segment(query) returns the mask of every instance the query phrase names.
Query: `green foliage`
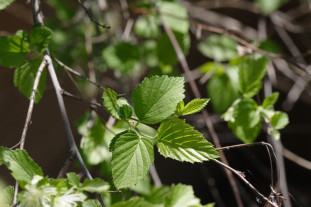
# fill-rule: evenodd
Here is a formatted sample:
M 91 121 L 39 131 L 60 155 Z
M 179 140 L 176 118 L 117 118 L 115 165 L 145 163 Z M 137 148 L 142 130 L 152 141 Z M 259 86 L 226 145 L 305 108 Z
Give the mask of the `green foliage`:
M 265 98 L 262 104 L 262 107 L 266 109 L 272 108 L 278 99 L 279 95 L 279 94 L 280 93 L 277 92 L 273 93 L 269 96 Z
M 159 204 L 157 205 L 164 204 L 165 199 L 169 194 L 170 196 L 171 191 L 170 187 L 166 186 L 157 187 L 153 186 L 149 194 L 144 196 L 145 199 L 149 202 L 153 204 Z
M 0 65 L 2 65 L 6 67 L 12 68 L 23 64 L 27 56 L 29 51 L 28 44 L 24 39 L 17 35 L 13 35 L 15 36 L 4 36 L 0 37 Z
M 206 40 L 200 43 L 199 42 L 198 48 L 201 53 L 207 57 L 213 59 L 218 62 L 223 61 L 227 61 L 237 57 L 238 53 L 236 48 L 237 44 L 236 41 L 232 40 L 232 39 L 224 35 L 210 35 Z
M 173 185 L 171 188 L 171 190 L 170 195 L 165 198 L 165 207 L 178 207 L 183 206 L 187 207 L 194 206 L 198 206 L 200 205 L 200 201 L 199 199 L 195 197 L 194 192 L 192 186 L 182 185 L 183 184 L 179 184 L 177 185 Z
M 184 102 L 182 101 L 178 103 L 175 114 L 178 116 L 183 116 L 196 113 L 203 109 L 206 106 L 210 99 L 195 99 L 191 101 L 185 106 L 184 107 Z
M 273 128 L 274 127 L 276 129 L 281 129 L 285 127 L 289 122 L 289 119 L 287 114 L 283 112 L 278 111 L 277 110 L 271 118 L 270 122 Z
M 117 102 L 117 93 L 113 90 L 109 88 L 108 88 L 104 91 L 103 96 L 104 101 L 103 104 L 106 109 L 110 114 L 113 117 L 117 119 L 121 119 L 120 116 L 120 107 Z
M 13 0 L 0 0 L 0 10 L 2 10 L 6 8 L 8 6 L 13 2 L 15 1 Z
M 289 0 L 255 0 L 255 1 L 259 7 L 261 11 L 265 14 L 269 14 L 276 10 L 281 6 Z
M 73 172 L 69 173 L 66 174 L 68 179 L 69 184 L 71 184 L 73 186 L 78 186 L 80 182 L 80 177 L 75 173 L 71 173 Z
M 185 123 L 185 121 L 180 119 L 173 119 L 162 122 L 158 130 L 157 141 L 157 146 L 160 154 L 166 157 L 181 161 L 185 161 L 193 163 L 196 162 L 201 162 L 212 159 L 220 157 L 212 145 L 212 144 L 207 141 L 206 140 L 201 133 L 200 133 L 191 126 Z
M 143 137 L 139 137 L 134 131 L 128 131 L 118 136 L 115 137 L 110 148 L 112 151 L 112 161 L 111 159 L 112 172 L 114 183 L 117 188 L 124 188 L 132 186 L 138 183 L 139 180 L 143 179 L 147 172 L 148 172 L 149 166 L 153 163 L 154 159 L 153 146 L 152 141 L 148 139 Z
M 154 207 L 153 205 L 146 201 L 142 198 L 138 197 L 133 197 L 135 198 L 132 198 L 126 201 L 123 201 L 113 204 L 112 207 Z
M 19 91 L 23 94 L 28 98 L 30 98 L 33 90 L 33 86 L 35 79 L 37 73 L 40 65 L 43 61 L 41 57 L 36 59 L 27 61 L 22 65 L 16 68 L 16 69 L 14 73 L 14 84 L 17 88 L 18 86 Z M 44 69 L 41 75 L 38 87 L 36 92 L 35 99 L 35 103 L 38 103 L 43 95 L 45 88 L 46 83 L 46 79 L 47 73 Z
M 160 21 L 157 15 L 149 14 L 139 17 L 138 19 L 135 23 L 135 25 L 134 30 L 137 35 L 142 37 L 145 38 L 156 38 L 160 33 L 159 24 L 160 26 Z
M 109 68 L 120 71 L 123 74 L 129 74 L 136 70 L 140 67 L 139 58 L 139 51 L 138 47 L 134 44 L 129 42 L 117 42 L 117 43 L 106 48 L 103 52 L 103 58 Z
M 14 188 L 13 186 L 9 186 L 5 187 L 0 186 L 0 206 L 3 207 L 11 207 L 13 203 L 14 193 Z
M 96 178 L 92 180 L 87 179 L 86 178 L 80 188 L 78 189 L 89 192 L 102 194 L 107 193 L 110 187 L 105 181 L 99 178 Z
M 0 146 L 0 165 L 4 164 L 3 157 L 3 152 L 7 151 L 8 150 L 10 149 L 2 146 Z
M 35 46 L 38 52 L 42 54 L 47 48 L 52 38 L 52 30 L 46 27 L 42 27 L 41 25 L 35 25 L 32 29 L 30 35 L 30 43 Z
M 100 203 L 96 200 L 85 200 L 87 201 L 83 202 L 82 207 L 101 207 Z
M 162 121 L 169 116 L 175 112 L 176 106 L 184 97 L 184 82 L 183 78 L 176 77 L 160 76 L 154 76 L 150 78 L 145 78 L 143 82 L 136 88 L 132 91 L 132 97 L 133 107 L 136 115 L 142 123 L 150 124 L 154 124 L 158 123 Z
M 4 163 L 11 172 L 12 175 L 22 186 L 27 183 L 30 183 L 35 175 L 43 175 L 43 173 L 40 167 L 33 161 L 25 150 L 7 150 L 2 153 Z
M 257 47 L 261 49 L 262 49 L 271 53 L 275 53 L 276 54 L 281 52 L 280 46 L 275 42 L 272 40 L 268 39 L 264 41 L 260 43 L 261 44 Z

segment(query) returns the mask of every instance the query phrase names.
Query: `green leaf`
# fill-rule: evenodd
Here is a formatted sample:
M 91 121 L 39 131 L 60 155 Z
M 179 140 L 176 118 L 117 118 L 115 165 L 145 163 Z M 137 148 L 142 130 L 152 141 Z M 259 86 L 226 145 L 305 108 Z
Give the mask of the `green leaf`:
M 200 201 L 199 199 L 195 197 L 194 192 L 192 186 L 182 185 L 183 184 L 179 184 L 177 185 L 173 185 L 171 188 L 171 194 L 165 198 L 165 207 L 169 207 L 192 206 L 200 205 Z
M 92 180 L 86 179 L 85 179 L 81 187 L 79 187 L 79 189 L 85 191 L 89 192 L 102 194 L 107 193 L 110 187 L 108 183 L 103 180 L 99 178 L 96 178 Z
M 162 122 L 159 128 L 158 127 L 157 146 L 160 154 L 166 157 L 181 161 L 194 162 L 201 162 L 212 159 L 218 158 L 219 156 L 212 144 L 207 141 L 206 140 L 201 133 L 200 133 L 191 126 L 185 123 L 185 121 L 180 119 L 173 119 Z
M 119 115 L 119 107 L 117 103 L 117 93 L 113 90 L 109 88 L 108 88 L 104 91 L 103 96 L 104 101 L 103 104 L 106 109 L 110 114 L 113 117 L 117 119 L 121 119 Z
M 176 106 L 184 97 L 184 79 L 180 77 L 154 76 L 150 78 L 145 78 L 143 82 L 136 88 L 132 91 L 132 97 L 133 107 L 136 115 L 142 123 L 151 124 L 155 124 L 160 122 L 165 119 L 169 116 L 175 112 Z
M 233 107 L 233 118 L 228 123 L 228 125 L 233 131 L 236 136 L 245 143 L 253 142 L 256 138 L 261 129 L 262 120 L 258 106 L 256 102 L 252 99 L 248 98 L 242 100 Z
M 262 104 L 262 107 L 266 109 L 271 108 L 272 108 L 278 99 L 279 95 L 279 93 L 277 92 L 275 92 L 273 93 L 269 96 L 265 98 Z
M 140 194 L 145 195 L 150 193 L 151 187 L 150 178 L 149 174 L 145 174 L 147 175 L 135 185 L 131 187 L 131 191 L 132 190 Z
M 260 90 L 262 86 L 262 78 L 263 78 L 266 71 L 266 67 L 268 63 L 268 58 L 264 57 L 257 59 L 252 58 L 254 57 L 249 56 L 244 58 L 240 61 L 238 65 L 239 69 L 239 74 L 240 90 L 243 94 L 245 97 L 249 97 L 250 98 L 257 94 Z
M 276 129 L 281 129 L 285 127 L 289 122 L 289 119 L 287 114 L 283 112 L 279 111 L 276 111 L 274 115 L 271 118 L 270 122 L 272 126 Z
M 178 3 L 173 1 L 174 2 L 162 1 L 157 1 L 157 5 L 159 10 L 162 14 L 167 25 L 174 31 L 179 32 L 183 34 L 188 33 L 189 28 L 189 24 L 187 12 L 185 8 Z
M 80 178 L 76 173 L 70 172 L 72 173 L 68 173 L 66 174 L 68 179 L 69 183 L 70 184 L 74 186 L 78 186 L 80 182 Z
M 262 12 L 266 14 L 269 14 L 276 10 L 282 5 L 288 1 L 289 0 L 255 0 L 255 1 L 259 7 Z
M 159 35 L 160 31 L 159 27 L 160 21 L 158 17 L 158 16 L 152 14 L 148 14 L 146 15 L 140 16 L 136 22 L 134 28 L 135 33 L 139 36 L 146 38 L 155 38 Z
M 145 199 L 149 202 L 153 204 L 164 204 L 164 201 L 167 196 L 170 195 L 171 191 L 170 187 L 166 186 L 157 187 L 153 186 L 149 194 L 144 196 Z
M 1 146 L 0 146 L 0 165 L 4 164 L 3 157 L 3 152 L 8 151 L 6 150 L 10 150 L 11 149 Z
M 126 104 L 122 105 L 121 105 L 119 109 L 120 118 L 123 119 L 127 120 L 131 118 L 132 114 L 132 107 L 130 105 Z
M 157 49 L 157 41 L 153 40 L 148 40 L 144 42 L 140 48 L 140 52 L 141 54 L 142 60 L 146 66 L 150 67 L 154 67 L 158 66 L 159 63 Z
M 43 27 L 39 25 L 35 25 L 32 29 L 30 35 L 30 43 L 35 46 L 38 52 L 42 54 L 47 48 L 52 38 L 52 30 L 46 27 Z
M 98 202 L 100 201 L 94 200 L 87 200 L 83 202 L 82 207 L 101 207 L 100 203 Z
M 2 189 L 2 187 L 0 187 L 0 206 L 3 207 L 11 207 L 13 205 L 14 193 L 14 187 L 12 186 L 8 186 Z
M 129 199 L 131 200 L 123 201 L 119 202 L 112 205 L 111 207 L 154 207 L 153 205 L 146 201 L 142 198 L 138 197 L 134 197 L 134 198 Z
M 14 36 L 4 36 L 0 37 L 0 65 L 11 68 L 18 66 L 24 63 L 29 51 L 27 42 L 23 39 L 16 35 Z
M 176 115 L 181 116 L 192 114 L 193 114 L 201 110 L 206 106 L 210 99 L 194 99 L 188 103 L 184 108 L 183 105 L 183 104 L 178 104 L 176 110 Z M 181 102 L 183 103 L 183 101 Z
M 4 9 L 11 4 L 14 0 L 0 0 L 0 10 Z
M 138 183 L 139 180 L 143 179 L 148 171 L 149 167 L 153 163 L 154 159 L 153 145 L 152 141 L 148 139 L 143 137 L 139 137 L 134 131 L 128 131 L 119 136 L 112 148 L 112 161 L 111 161 L 113 180 L 115 185 L 118 189 L 123 188 L 130 187 Z
M 200 71 L 203 73 L 213 73 L 211 72 L 218 74 L 220 73 L 221 75 L 225 70 L 225 68 L 223 64 L 221 64 L 213 62 L 207 62 L 203 64 L 204 65 L 199 66 Z
M 237 42 L 228 37 L 224 35 L 210 35 L 207 39 L 200 43 L 199 42 L 198 48 L 201 53 L 207 57 L 219 62 L 223 61 L 227 61 L 234 58 L 238 57 L 238 54 L 236 46 L 237 46 Z
M 161 63 L 165 65 L 173 65 L 177 63 L 178 59 L 174 48 L 167 34 L 163 34 L 157 42 L 157 52 L 158 58 L 160 62 Z M 182 34 L 184 33 L 174 32 L 175 37 L 182 51 L 185 55 L 187 54 L 190 47 L 190 43 L 191 41 L 190 37 L 188 33 Z
M 274 54 L 280 53 L 281 49 L 279 45 L 277 43 L 270 39 L 268 39 L 264 41 L 260 43 L 261 44 L 257 47 L 259 48 Z
M 239 91 L 239 82 L 238 71 L 236 67 L 229 67 L 224 73 L 218 74 L 215 73 L 211 78 L 207 86 L 208 93 L 211 99 L 211 103 L 212 103 L 214 109 L 217 113 L 221 113 L 227 110 L 238 97 L 240 96 Z
M 120 71 L 123 74 L 129 74 L 139 69 L 140 65 L 139 60 L 139 50 L 137 46 L 129 42 L 119 42 L 114 45 L 107 47 L 103 52 L 103 57 L 108 67 L 112 68 L 111 69 Z
M 10 150 L 8 151 L 4 151 L 3 154 L 3 158 L 4 162 L 7 167 L 11 172 L 12 176 L 19 182 L 21 182 L 30 183 L 33 177 L 33 176 L 38 175 L 43 176 L 43 173 L 41 169 L 31 158 L 25 150 Z
M 14 73 L 14 84 L 17 88 L 18 86 L 19 91 L 23 94 L 29 99 L 33 90 L 34 81 L 41 63 L 43 59 L 39 58 L 38 59 L 30 60 L 18 67 L 16 69 Z M 36 92 L 35 99 L 35 103 L 38 103 L 42 97 L 45 89 L 47 72 L 45 71 L 47 70 L 43 70 L 40 79 L 38 87 Z

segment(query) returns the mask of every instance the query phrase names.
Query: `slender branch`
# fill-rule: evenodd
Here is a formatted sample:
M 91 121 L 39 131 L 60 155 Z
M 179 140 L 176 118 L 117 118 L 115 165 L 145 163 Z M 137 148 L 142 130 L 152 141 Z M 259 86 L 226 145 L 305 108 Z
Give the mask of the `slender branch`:
M 61 91 L 61 92 L 64 97 L 72 98 L 72 99 L 84 102 L 96 107 L 100 108 L 103 106 L 100 103 L 88 100 L 78 96 L 72 94 L 64 90 Z
M 309 170 L 311 170 L 311 163 L 310 161 L 305 159 L 290 151 L 283 146 L 282 153 L 283 151 L 283 156 L 288 159 L 300 166 Z
M 170 40 L 177 55 L 179 61 L 184 71 L 186 76 L 189 81 L 190 86 L 196 98 L 201 98 L 201 95 L 197 86 L 194 80 L 193 80 L 191 72 L 189 66 L 183 53 L 172 30 L 169 28 L 162 14 L 159 11 L 159 15 L 163 25 L 164 29 L 168 36 Z M 209 117 L 209 116 L 208 112 L 204 109 L 202 112 L 205 123 L 207 127 L 208 128 L 213 140 L 216 147 L 221 147 L 221 145 L 219 141 L 219 139 L 215 131 L 212 123 Z M 238 187 L 230 171 L 225 171 L 229 180 L 231 186 L 237 203 L 239 207 L 243 207 L 243 203 L 239 192 Z M 224 154 L 225 153 L 220 152 L 222 161 L 227 164 L 228 162 Z
M 162 186 L 162 183 L 155 167 L 155 165 L 151 165 L 150 168 L 150 174 L 153 181 L 155 185 L 155 186 L 160 187 Z
M 74 159 L 75 154 L 74 153 L 70 151 L 70 153 L 65 162 L 58 175 L 57 178 L 63 178 L 68 170 Z

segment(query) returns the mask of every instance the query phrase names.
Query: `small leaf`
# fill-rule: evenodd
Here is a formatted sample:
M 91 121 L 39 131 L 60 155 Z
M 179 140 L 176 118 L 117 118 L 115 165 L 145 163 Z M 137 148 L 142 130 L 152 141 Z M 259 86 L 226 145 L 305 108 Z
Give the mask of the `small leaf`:
M 132 109 L 130 105 L 124 104 L 125 105 L 121 105 L 119 109 L 119 114 L 121 119 L 123 119 L 127 120 L 131 118 L 132 114 Z
M 100 201 L 94 200 L 89 200 L 91 199 L 84 201 L 82 205 L 82 207 L 101 207 L 100 203 L 98 202 Z
M 228 109 L 239 96 L 240 98 L 239 89 L 239 82 L 238 71 L 236 67 L 229 67 L 224 73 L 218 74 L 216 73 L 213 75 L 208 83 L 207 88 L 208 93 L 211 99 L 211 102 L 215 111 L 218 113 L 222 113 Z
M 171 188 L 171 194 L 165 198 L 165 207 L 171 207 L 190 206 L 195 206 L 199 205 L 200 207 L 200 201 L 199 199 L 195 197 L 194 192 L 192 186 L 182 185 L 183 184 L 179 184 L 177 185 L 173 185 Z
M 24 63 L 29 51 L 27 42 L 19 36 L 15 35 L 16 36 L 4 36 L 0 37 L 0 65 L 11 68 L 18 66 Z
M 22 181 L 26 183 L 30 183 L 34 176 L 37 175 L 43 176 L 43 173 L 40 167 L 33 161 L 25 150 L 10 150 L 8 151 L 4 151 L 3 154 L 3 158 L 4 162 L 7 167 L 11 172 L 12 176 L 19 182 Z
M 37 58 L 39 59 L 30 60 L 25 63 L 21 66 L 16 68 L 15 72 L 14 73 L 14 84 L 17 88 L 18 86 L 19 91 L 23 94 L 29 99 L 31 96 L 35 79 L 36 76 L 42 60 L 41 58 Z M 47 72 L 45 71 L 47 70 L 43 70 L 40 79 L 38 87 L 36 92 L 35 99 L 35 103 L 38 103 L 42 97 L 45 89 Z
M 110 114 L 113 117 L 117 119 L 121 119 L 119 115 L 119 107 L 117 103 L 117 93 L 113 90 L 109 88 L 108 88 L 104 91 L 103 96 L 104 101 L 103 104 L 106 109 Z
M 15 1 L 13 0 L 0 0 L 0 10 L 2 10 L 6 8 L 8 6 L 13 2 Z
M 257 109 L 258 107 L 257 103 L 252 99 L 248 98 L 249 99 L 244 99 L 237 103 L 233 108 L 233 115 L 232 119 L 228 122 L 228 126 L 232 129 L 235 135 L 241 140 L 246 143 L 253 142 L 256 138 L 261 129 L 262 117 L 261 119 L 260 111 Z
M 3 157 L 3 152 L 10 150 L 11 149 L 1 146 L 0 147 L 0 165 L 4 164 Z
M 180 119 L 173 119 L 162 122 L 159 128 L 158 127 L 157 146 L 160 154 L 166 157 L 181 161 L 194 162 L 201 162 L 205 161 L 219 157 L 219 156 L 212 144 L 207 141 L 206 140 L 201 133 L 200 133 L 191 126 L 185 123 L 185 121 Z
M 250 98 L 257 94 L 260 90 L 262 86 L 262 78 L 263 78 L 266 71 L 266 67 L 268 63 L 268 58 L 264 57 L 258 59 L 254 59 L 254 58 L 250 56 L 248 57 L 242 58 L 238 65 L 239 69 L 239 74 L 240 90 L 243 94 L 245 97 L 249 97 Z
M 2 187 L 0 187 L 0 206 L 3 207 L 9 207 L 13 206 L 14 194 L 14 187 L 12 186 L 8 186 L 2 189 Z
M 170 187 L 167 186 L 155 187 L 156 186 L 152 187 L 151 192 L 143 197 L 149 202 L 153 204 L 164 204 L 164 201 L 167 196 L 170 195 L 171 191 Z
M 159 35 L 160 31 L 159 27 L 160 21 L 158 17 L 158 16 L 150 14 L 146 15 L 139 17 L 135 24 L 134 29 L 135 33 L 139 36 L 146 38 L 155 38 Z
M 74 186 L 78 186 L 80 182 L 80 178 L 76 173 L 70 172 L 72 173 L 68 173 L 66 174 L 68 179 L 69 183 L 70 184 Z
M 270 122 L 272 126 L 276 129 L 282 129 L 289 123 L 289 119 L 287 114 L 283 112 L 279 111 L 276 111 L 274 115 L 271 118 Z
M 199 42 L 198 48 L 201 53 L 207 57 L 213 59 L 218 62 L 225 61 L 238 57 L 238 54 L 236 46 L 237 46 L 237 42 L 228 37 L 224 35 L 210 35 L 207 39 L 200 43 Z
M 89 192 L 102 194 L 107 193 L 110 187 L 108 183 L 103 180 L 99 178 L 96 178 L 92 180 L 86 179 L 85 179 L 81 187 L 79 187 L 79 189 L 85 191 Z
M 46 27 L 42 27 L 41 25 L 35 25 L 32 29 L 30 35 L 30 43 L 34 45 L 38 51 L 39 53 L 43 54 L 43 53 L 47 48 L 52 38 L 52 30 Z
M 181 108 L 179 103 L 178 106 L 176 110 L 176 115 L 181 116 L 192 114 L 193 114 L 201 110 L 206 106 L 210 99 L 193 99 L 192 101 L 188 103 L 185 107 Z
M 165 119 L 169 116 L 175 112 L 176 106 L 184 97 L 184 79 L 179 77 L 158 76 L 154 76 L 150 78 L 145 78 L 143 82 L 139 86 L 132 91 L 132 97 L 133 107 L 136 115 L 142 123 L 151 124 L 155 124 L 160 122 Z
M 173 31 L 179 32 L 183 34 L 188 33 L 189 28 L 189 24 L 187 12 L 185 8 L 178 3 L 173 1 L 174 2 L 162 1 L 157 1 L 157 5 L 164 18 L 164 20 Z
M 288 1 L 289 0 L 255 0 L 255 1 L 259 7 L 261 11 L 265 14 L 269 14 L 276 10 L 282 5 Z
M 139 137 L 134 131 L 128 131 L 120 135 L 118 139 L 116 139 L 115 143 L 112 148 L 112 161 L 111 161 L 113 180 L 115 185 L 118 189 L 123 188 L 130 187 L 138 183 L 138 181 L 144 178 L 148 171 L 150 165 L 153 163 L 154 159 L 153 145 L 151 140 L 143 137 Z
M 271 108 L 272 108 L 278 99 L 279 95 L 279 94 L 280 93 L 276 92 L 274 93 L 273 93 L 269 96 L 265 98 L 262 104 L 262 107 L 266 109 Z
M 155 206 L 146 201 L 142 198 L 138 197 L 133 197 L 135 198 L 131 198 L 130 200 L 118 202 L 112 205 L 111 207 L 153 207 Z

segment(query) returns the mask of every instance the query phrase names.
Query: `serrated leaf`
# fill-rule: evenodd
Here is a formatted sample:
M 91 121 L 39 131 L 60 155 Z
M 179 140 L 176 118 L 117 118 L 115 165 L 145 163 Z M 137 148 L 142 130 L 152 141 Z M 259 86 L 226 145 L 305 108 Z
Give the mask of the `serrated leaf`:
M 204 55 L 218 62 L 225 61 L 238 57 L 238 54 L 236 46 L 237 46 L 237 42 L 228 37 L 224 35 L 210 35 L 209 37 L 198 45 L 198 50 Z
M 129 42 L 119 42 L 114 45 L 107 47 L 103 52 L 103 57 L 108 67 L 112 68 L 111 69 L 120 71 L 123 74 L 129 74 L 139 69 L 140 65 L 139 60 L 140 56 L 139 55 L 139 50 L 137 46 Z
M 201 110 L 206 106 L 210 99 L 194 99 L 191 101 L 184 107 L 180 104 L 179 103 L 176 109 L 176 115 L 181 116 L 190 115 L 188 114 L 193 114 L 200 111 Z M 182 103 L 184 102 L 179 102 Z
M 146 201 L 142 198 L 138 197 L 134 197 L 134 198 L 129 199 L 131 200 L 123 201 L 119 202 L 112 205 L 111 207 L 154 207 L 153 205 Z
M 256 102 L 252 99 L 248 98 L 242 100 L 236 104 L 233 108 L 233 116 L 232 120 L 228 122 L 228 126 L 232 129 L 235 135 L 241 140 L 246 143 L 253 142 L 256 138 L 261 129 L 262 120 L 258 106 Z
M 136 115 L 142 123 L 151 124 L 155 124 L 160 122 L 165 119 L 169 116 L 175 112 L 176 106 L 184 97 L 184 79 L 179 77 L 158 76 L 154 76 L 150 78 L 145 78 L 143 82 L 136 88 L 132 91 L 132 97 L 133 107 Z
M 119 114 L 121 119 L 123 119 L 127 120 L 131 118 L 132 114 L 132 109 L 130 105 L 126 104 L 122 105 L 121 105 L 119 109 Z
M 47 48 L 52 38 L 52 30 L 46 27 L 43 27 L 39 25 L 35 25 L 32 29 L 30 35 L 30 43 L 35 46 L 38 52 L 42 54 Z
M 14 0 L 0 0 L 0 10 L 3 10 L 4 9 L 11 4 Z
M 289 0 L 255 0 L 255 1 L 259 7 L 262 12 L 266 14 L 272 13 L 272 12 L 276 10 L 282 5 L 288 1 Z
M 4 162 L 7 167 L 11 172 L 12 176 L 19 182 L 22 181 L 26 183 L 30 183 L 34 176 L 37 175 L 43 176 L 43 174 L 42 170 L 32 159 L 25 150 L 10 150 L 8 151 L 4 151 L 3 154 L 3 158 Z
M 26 43 L 25 39 L 21 38 L 20 37 L 15 35 L 16 36 L 4 36 L 0 37 L 0 65 L 11 68 L 18 66 L 24 63 L 29 51 L 27 41 Z
M 289 122 L 289 119 L 287 114 L 283 112 L 279 111 L 276 111 L 274 115 L 271 118 L 270 122 L 272 126 L 276 129 L 281 129 L 285 127 Z
M 170 187 L 166 186 L 157 187 L 153 186 L 149 194 L 144 196 L 145 199 L 149 202 L 153 204 L 163 204 L 164 207 L 164 201 L 167 196 L 170 195 L 171 191 Z
M 102 194 L 107 193 L 110 187 L 108 183 L 103 180 L 99 178 L 96 178 L 92 180 L 86 179 L 85 179 L 81 187 L 79 187 L 79 189 L 85 191 L 89 192 Z
M 278 92 L 275 92 L 273 93 L 269 96 L 265 98 L 262 104 L 262 107 L 266 109 L 273 107 L 277 100 L 278 100 L 279 94 Z
M 152 14 L 148 14 L 146 15 L 140 16 L 136 22 L 134 28 L 135 33 L 139 36 L 146 38 L 155 38 L 159 35 L 160 31 L 159 27 L 160 21 L 158 17 L 158 16 Z
M 199 199 L 195 197 L 194 192 L 192 186 L 182 185 L 183 184 L 179 184 L 177 185 L 173 185 L 171 188 L 171 194 L 165 198 L 165 207 L 178 207 L 183 206 L 188 207 L 193 206 L 200 205 L 200 201 Z
M 260 90 L 262 86 L 262 78 L 263 78 L 266 71 L 266 67 L 268 63 L 268 59 L 265 57 L 254 59 L 254 58 L 250 56 L 248 57 L 242 58 L 238 65 L 239 69 L 239 74 L 240 90 L 243 94 L 245 97 L 249 97 L 250 98 L 257 94 Z
M 162 122 L 159 128 L 158 127 L 157 146 L 160 154 L 166 157 L 181 161 L 185 161 L 193 163 L 196 162 L 201 162 L 205 161 L 219 157 L 219 156 L 212 144 L 207 141 L 206 140 L 201 133 L 200 133 L 191 126 L 185 123 L 185 121 L 180 119 L 173 119 Z
M 233 67 L 229 67 L 224 73 L 218 74 L 215 73 L 211 78 L 209 82 L 208 81 L 207 90 L 209 95 L 211 99 L 211 102 L 215 111 L 218 113 L 222 113 L 227 110 L 238 97 L 240 97 L 239 90 L 239 81 L 238 72 L 237 68 Z
M 119 107 L 117 103 L 117 93 L 113 90 L 109 88 L 108 88 L 104 91 L 103 96 L 104 101 L 103 104 L 106 109 L 110 114 L 113 117 L 117 119 L 121 119 L 119 115 Z
M 0 187 L 0 206 L 3 207 L 11 207 L 13 205 L 14 193 L 14 187 L 12 186 L 8 186 L 4 188 Z
M 87 200 L 82 203 L 82 207 L 101 207 L 100 203 L 96 200 Z
M 187 12 L 185 8 L 178 3 L 173 1 L 174 2 L 162 1 L 157 1 L 157 5 L 159 10 L 162 14 L 167 25 L 174 31 L 178 32 L 183 33 L 183 34 L 188 33 L 189 28 L 189 24 Z
M 30 60 L 25 63 L 21 66 L 16 68 L 16 69 L 14 73 L 14 84 L 17 88 L 18 86 L 19 91 L 23 94 L 29 99 L 33 90 L 34 81 L 41 63 L 43 59 L 39 58 L 38 59 Z M 35 103 L 38 103 L 42 97 L 45 89 L 47 72 L 45 71 L 47 70 L 43 70 L 40 79 L 38 87 L 36 92 L 35 99 Z
M 70 184 L 74 186 L 78 186 L 80 182 L 80 178 L 76 173 L 70 172 L 72 173 L 68 173 L 66 174 L 68 179 L 69 183 Z
M 123 134 L 116 140 L 114 145 L 112 149 L 112 161 L 111 161 L 113 180 L 115 185 L 118 189 L 130 187 L 138 183 L 138 181 L 144 178 L 148 171 L 149 167 L 153 163 L 154 159 L 153 145 L 152 141 L 148 139 L 143 137 L 139 137 L 134 131 L 128 131 Z

